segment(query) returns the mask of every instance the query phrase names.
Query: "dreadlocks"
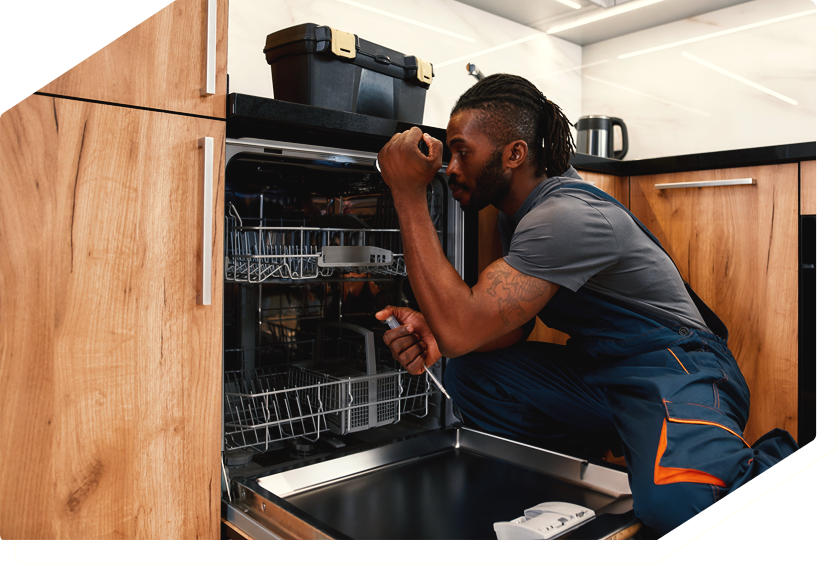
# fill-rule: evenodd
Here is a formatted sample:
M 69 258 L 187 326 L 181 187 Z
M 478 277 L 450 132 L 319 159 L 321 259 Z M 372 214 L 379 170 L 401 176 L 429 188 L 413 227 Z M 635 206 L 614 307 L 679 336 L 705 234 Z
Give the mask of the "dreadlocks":
M 526 141 L 529 151 L 528 160 L 534 165 L 538 175 L 545 171 L 549 177 L 561 175 L 568 169 L 570 156 L 575 147 L 571 132 L 571 123 L 556 104 L 549 100 L 530 82 L 519 76 L 507 74 L 493 74 L 481 80 L 461 95 L 452 110 L 451 115 L 466 110 L 479 110 L 482 115 L 480 119 L 481 129 L 495 144 L 496 149 L 518 139 Z

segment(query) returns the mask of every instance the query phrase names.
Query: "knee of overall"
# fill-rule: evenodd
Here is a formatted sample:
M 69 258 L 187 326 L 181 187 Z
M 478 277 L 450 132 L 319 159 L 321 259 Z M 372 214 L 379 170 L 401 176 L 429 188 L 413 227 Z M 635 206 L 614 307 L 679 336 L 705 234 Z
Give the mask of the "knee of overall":
M 481 353 L 471 353 L 455 358 L 447 359 L 443 382 L 444 386 L 454 401 L 462 407 L 463 403 L 468 400 L 474 400 L 475 391 L 479 389 L 480 378 L 476 380 L 476 376 L 487 376 L 486 358 Z
M 456 400 L 461 396 L 460 387 L 468 372 L 469 365 L 468 360 L 468 356 L 462 356 L 457 358 L 450 358 L 446 360 L 446 367 L 443 379 L 443 384 L 449 394 Z
M 684 523 L 715 502 L 717 497 L 714 486 L 706 484 L 686 482 L 681 482 L 663 485 L 657 485 L 653 483 L 644 486 L 632 485 L 634 511 L 641 521 L 662 536 Z

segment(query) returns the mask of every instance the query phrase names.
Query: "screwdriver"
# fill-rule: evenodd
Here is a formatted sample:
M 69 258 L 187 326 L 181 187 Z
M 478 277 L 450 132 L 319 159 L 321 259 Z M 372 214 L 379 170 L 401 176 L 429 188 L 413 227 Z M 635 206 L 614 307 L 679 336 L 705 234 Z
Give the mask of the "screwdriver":
M 437 386 L 440 390 L 447 398 L 452 399 L 434 375 L 424 363 L 423 367 L 425 371 Z M 395 318 L 392 314 L 385 321 L 391 329 L 395 329 L 401 326 L 399 322 Z
M 429 154 L 429 150 L 428 146 L 424 140 L 425 139 L 420 139 L 419 144 L 418 142 L 418 147 L 423 154 L 427 157 Z M 375 160 L 375 166 L 378 172 L 381 173 L 381 170 L 378 159 Z

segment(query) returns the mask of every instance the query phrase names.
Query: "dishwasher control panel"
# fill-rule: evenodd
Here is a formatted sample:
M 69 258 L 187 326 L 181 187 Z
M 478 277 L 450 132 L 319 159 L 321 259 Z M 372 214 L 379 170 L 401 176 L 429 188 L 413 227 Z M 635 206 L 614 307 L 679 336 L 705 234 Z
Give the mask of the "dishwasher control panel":
M 595 517 L 595 511 L 579 505 L 563 502 L 546 502 L 525 511 L 523 516 L 508 522 L 497 522 L 493 524 L 498 540 L 547 540 L 554 539 L 582 525 Z

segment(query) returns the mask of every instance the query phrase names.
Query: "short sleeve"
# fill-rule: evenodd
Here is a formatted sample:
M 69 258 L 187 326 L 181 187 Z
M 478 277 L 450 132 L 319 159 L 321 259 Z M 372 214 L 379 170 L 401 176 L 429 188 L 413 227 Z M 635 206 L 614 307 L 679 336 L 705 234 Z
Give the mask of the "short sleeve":
M 620 250 L 613 228 L 603 214 L 587 202 L 571 196 L 550 199 L 530 211 L 519 223 L 511 239 L 509 250 L 504 259 L 512 267 L 520 272 L 552 282 L 575 291 L 593 276 L 616 264 L 620 256 Z

